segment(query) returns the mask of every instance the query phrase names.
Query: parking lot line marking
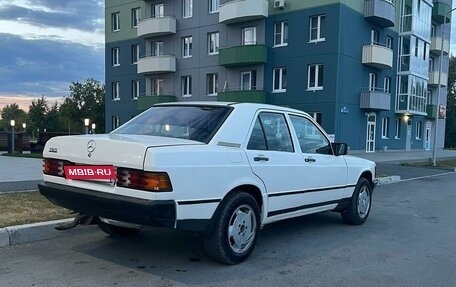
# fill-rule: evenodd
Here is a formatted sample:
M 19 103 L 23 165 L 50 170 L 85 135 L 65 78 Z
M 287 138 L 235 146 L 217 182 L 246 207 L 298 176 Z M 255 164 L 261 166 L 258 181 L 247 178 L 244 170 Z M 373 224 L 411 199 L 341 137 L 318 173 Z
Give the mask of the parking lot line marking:
M 406 179 L 402 179 L 398 182 L 403 182 L 416 180 L 429 178 L 441 176 L 453 174 L 455 174 L 455 172 L 447 172 L 445 173 L 437 174 L 433 175 L 417 177 L 413 178 Z

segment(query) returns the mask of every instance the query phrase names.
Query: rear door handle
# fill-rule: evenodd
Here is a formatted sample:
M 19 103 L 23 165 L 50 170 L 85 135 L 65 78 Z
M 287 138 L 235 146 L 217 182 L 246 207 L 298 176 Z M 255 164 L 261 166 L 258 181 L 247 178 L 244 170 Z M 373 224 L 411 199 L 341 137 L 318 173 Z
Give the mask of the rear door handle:
M 254 161 L 269 161 L 269 158 L 262 156 L 256 156 L 255 158 L 254 156 Z
M 317 161 L 313 158 L 305 158 L 305 162 L 315 162 Z

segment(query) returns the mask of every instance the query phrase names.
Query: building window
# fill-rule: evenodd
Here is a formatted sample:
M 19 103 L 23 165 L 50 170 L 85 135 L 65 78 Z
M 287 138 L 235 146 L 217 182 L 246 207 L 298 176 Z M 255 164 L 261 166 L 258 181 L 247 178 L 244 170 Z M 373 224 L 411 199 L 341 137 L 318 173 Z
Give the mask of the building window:
M 388 132 L 389 126 L 389 118 L 385 117 L 383 117 L 382 120 L 382 139 L 388 139 L 389 131 Z
M 215 96 L 217 95 L 218 87 L 218 75 L 217 73 L 213 73 L 211 74 L 207 74 L 207 80 L 206 78 L 207 85 L 206 83 L 207 88 L 207 92 L 206 92 L 208 96 Z
M 273 92 L 286 92 L 287 80 L 287 68 L 274 68 L 273 71 Z
M 112 66 L 118 66 L 120 65 L 120 61 L 119 57 L 120 51 L 118 47 L 114 48 L 112 48 Z
M 392 49 L 393 45 L 393 38 L 391 36 L 387 36 L 386 41 L 386 46 L 391 49 Z
M 211 55 L 217 55 L 219 52 L 219 32 L 214 32 L 212 33 L 208 33 L 208 54 Z
M 137 26 L 141 19 L 141 9 L 139 8 L 133 8 L 131 14 L 132 24 L 132 28 L 137 28 Z
M 164 84 L 164 80 L 162 79 L 152 79 L 151 82 L 152 91 L 152 95 L 155 96 L 163 95 Z
M 256 71 L 254 70 L 250 71 L 247 71 L 241 72 L 241 90 L 256 90 Z
M 151 7 L 151 14 L 152 18 L 159 18 L 164 17 L 164 4 L 162 3 L 158 3 L 160 4 L 153 4 Z
M 183 6 L 183 10 L 182 8 L 183 14 L 183 18 L 189 18 L 193 16 L 193 0 L 182 0 Z
M 133 80 L 132 83 L 132 99 L 135 100 L 139 98 L 140 92 L 140 81 L 138 80 Z
M 112 100 L 115 101 L 120 100 L 120 82 L 112 82 Z
M 310 17 L 310 42 L 316 42 L 325 41 L 325 22 L 326 16 L 324 15 L 317 15 L 319 16 L 314 16 Z
M 242 29 L 242 45 L 254 45 L 257 43 L 256 40 L 256 27 L 247 27 Z
M 215 13 L 219 12 L 220 0 L 209 0 L 209 13 Z
M 421 121 L 417 121 L 416 124 L 416 138 L 417 140 L 421 140 L 422 138 L 422 123 Z
M 133 44 L 131 47 L 131 62 L 132 64 L 136 64 L 138 62 L 140 53 L 140 45 L 138 44 Z
M 308 113 L 321 127 L 322 124 L 322 113 L 320 112 L 312 112 Z
M 112 116 L 112 128 L 113 130 L 119 127 L 120 125 L 120 120 L 119 116 Z
M 401 129 L 401 119 L 399 118 L 396 119 L 396 124 L 395 139 L 400 139 Z
M 276 47 L 287 46 L 288 42 L 288 21 L 282 21 L 284 22 L 279 22 L 275 23 L 274 28 L 274 47 Z
M 182 79 L 182 96 L 185 97 L 191 97 L 192 95 L 192 77 L 190 76 L 183 76 Z
M 375 29 L 372 29 L 371 32 L 371 44 L 378 44 L 379 42 L 379 31 Z
M 323 86 L 324 66 L 321 64 L 314 64 L 308 66 L 308 90 L 323 90 Z
M 429 71 L 434 71 L 434 58 L 430 57 L 429 60 Z
M 384 92 L 387 93 L 391 93 L 391 78 L 389 77 L 385 77 L 384 80 Z
M 377 83 L 377 77 L 376 73 L 369 73 L 369 91 L 376 91 Z
M 163 48 L 164 44 L 163 41 L 155 41 L 151 43 L 151 56 L 163 56 Z
M 112 31 L 115 32 L 120 31 L 120 12 L 115 12 L 117 13 L 112 13 L 111 17 L 112 25 Z
M 182 38 L 182 50 L 183 58 L 188 58 L 192 57 L 192 38 L 191 36 L 187 36 Z

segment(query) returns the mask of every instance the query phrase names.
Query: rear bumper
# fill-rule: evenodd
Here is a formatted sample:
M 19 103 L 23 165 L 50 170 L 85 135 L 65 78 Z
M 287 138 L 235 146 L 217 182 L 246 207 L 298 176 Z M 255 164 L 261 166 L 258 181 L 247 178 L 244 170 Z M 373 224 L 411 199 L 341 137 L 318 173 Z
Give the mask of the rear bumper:
M 86 215 L 102 217 L 142 225 L 155 226 L 172 228 L 176 228 L 176 202 L 172 200 L 149 200 L 123 196 L 58 184 L 44 182 L 38 185 L 41 194 L 54 204 Z

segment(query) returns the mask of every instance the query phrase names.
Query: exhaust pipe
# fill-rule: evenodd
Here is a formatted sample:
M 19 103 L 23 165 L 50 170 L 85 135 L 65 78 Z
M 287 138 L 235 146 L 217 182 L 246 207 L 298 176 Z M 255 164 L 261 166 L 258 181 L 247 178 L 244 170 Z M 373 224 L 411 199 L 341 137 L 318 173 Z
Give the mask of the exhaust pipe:
M 96 216 L 90 216 L 82 214 L 78 214 L 74 219 L 73 221 L 56 226 L 55 229 L 61 231 L 71 229 L 79 225 L 87 225 L 96 224 L 100 222 L 99 218 Z

